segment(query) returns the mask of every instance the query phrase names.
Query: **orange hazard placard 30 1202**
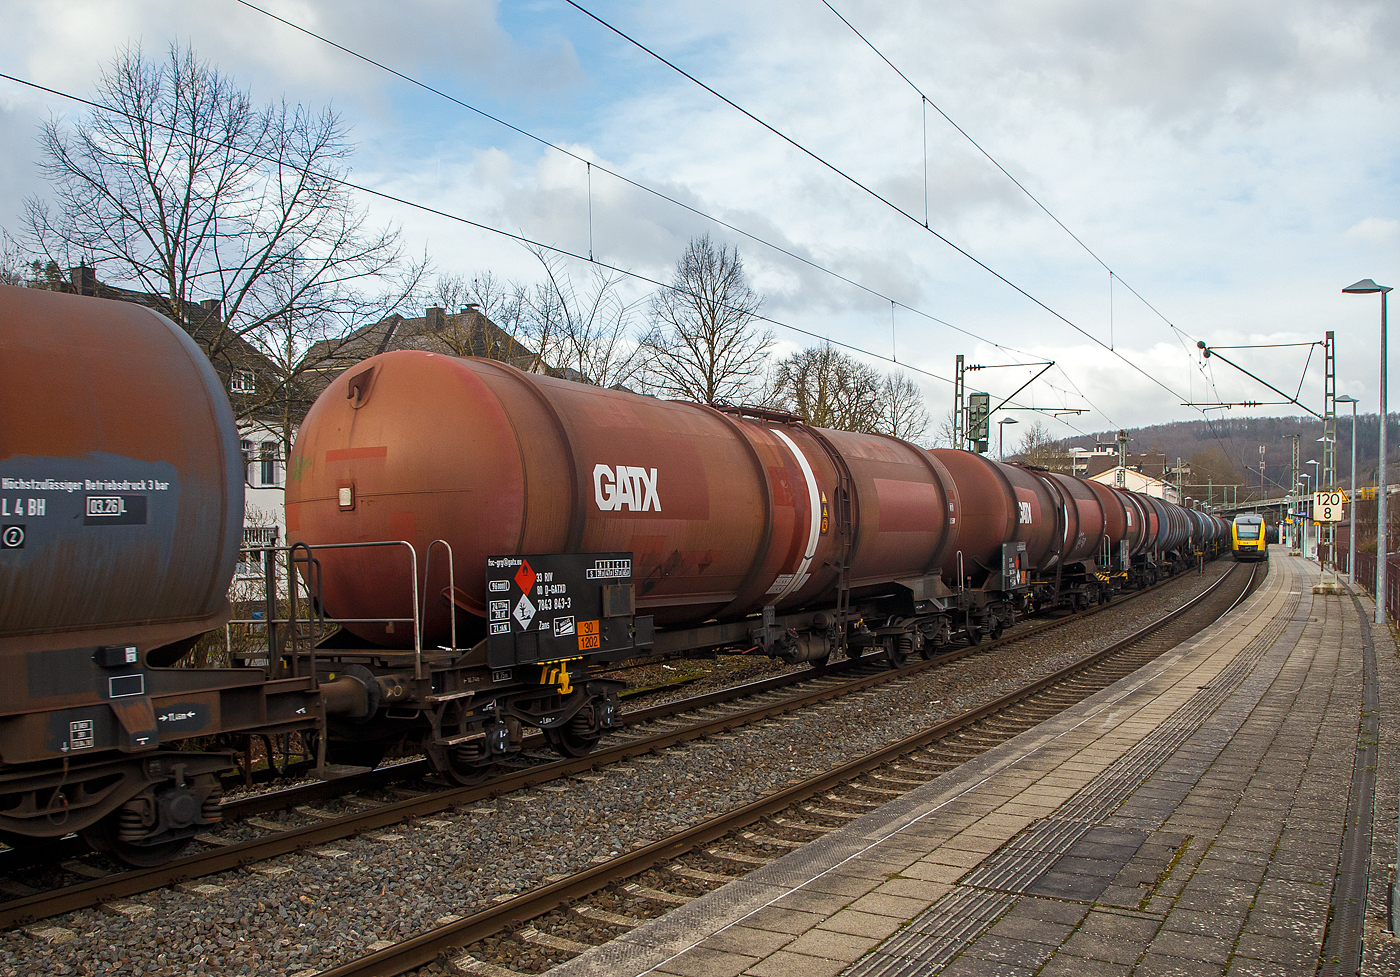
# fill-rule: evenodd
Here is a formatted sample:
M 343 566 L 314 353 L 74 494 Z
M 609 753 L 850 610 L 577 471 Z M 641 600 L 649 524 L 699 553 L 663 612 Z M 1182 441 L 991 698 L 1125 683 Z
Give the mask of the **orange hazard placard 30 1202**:
M 600 649 L 599 621 L 579 621 L 577 625 L 578 647 L 580 651 Z

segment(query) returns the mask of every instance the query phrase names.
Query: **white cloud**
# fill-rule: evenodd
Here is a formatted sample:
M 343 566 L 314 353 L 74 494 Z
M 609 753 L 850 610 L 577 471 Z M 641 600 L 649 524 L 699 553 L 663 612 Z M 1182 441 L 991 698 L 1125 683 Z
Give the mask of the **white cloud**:
M 1400 234 L 1400 220 L 1374 217 L 1367 217 L 1351 227 L 1345 232 L 1348 237 L 1374 244 L 1386 244 L 1396 241 Z
M 1372 391 L 1374 315 L 1338 288 L 1364 275 L 1400 277 L 1400 221 L 1392 219 L 1397 151 L 1391 126 L 1400 87 L 1400 7 L 1382 0 L 1188 0 L 1144 5 L 1108 0 L 997 0 L 968 6 L 846 1 L 841 11 L 1119 274 L 1110 307 L 1109 274 L 930 108 L 824 8 L 805 3 L 618 4 L 598 12 L 800 141 L 913 216 L 909 221 L 583 17 L 553 6 L 424 0 L 394 6 L 323 0 L 267 0 L 274 10 L 762 238 L 994 342 L 1057 360 L 1070 375 L 1026 392 L 1062 407 L 1077 388 L 1120 426 L 1193 416 L 1180 399 L 1251 398 L 1237 378 L 1202 376 L 1185 333 L 1218 344 L 1336 330 L 1343 389 Z M 40 9 L 12 2 L 0 55 L 38 80 L 85 94 L 118 44 L 137 40 L 154 53 L 173 40 L 188 43 L 263 98 L 334 104 L 356 128 L 359 177 L 414 201 L 585 254 L 590 246 L 589 185 L 584 167 L 234 4 L 172 6 L 147 0 L 59 0 Z M 774 318 L 906 361 L 946 377 L 958 352 L 990 359 L 996 348 L 901 310 L 892 325 L 888 303 L 594 170 L 591 191 L 593 249 L 601 259 L 664 280 L 689 237 L 706 231 L 738 244 Z M 422 213 L 375 202 L 375 218 L 400 221 L 413 248 L 427 246 L 440 270 L 535 277 L 534 259 L 515 243 Z M 13 150 L 0 170 L 0 224 L 16 228 L 19 197 L 39 186 L 28 131 L 49 112 L 74 108 L 0 88 L 0 135 Z M 1174 397 L 920 228 L 926 195 L 930 225 L 1173 389 Z M 1301 365 L 1262 351 L 1254 362 L 1281 386 L 1298 383 Z M 930 381 L 931 414 L 941 415 L 947 390 Z M 1103 418 L 1072 422 L 1102 430 Z

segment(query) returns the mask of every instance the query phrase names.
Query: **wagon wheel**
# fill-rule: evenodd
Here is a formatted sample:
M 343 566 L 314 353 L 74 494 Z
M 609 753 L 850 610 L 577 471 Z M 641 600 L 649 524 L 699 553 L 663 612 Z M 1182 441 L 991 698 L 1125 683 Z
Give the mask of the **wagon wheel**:
M 479 762 L 453 762 L 448 769 L 439 771 L 452 782 L 460 786 L 470 787 L 479 785 L 487 780 L 497 772 L 497 764 L 489 760 Z
M 970 613 L 966 618 L 965 627 L 965 633 L 969 644 L 974 646 L 980 644 L 982 639 L 982 633 L 978 624 L 974 622 Z
M 568 724 L 560 728 L 543 730 L 543 734 L 546 740 L 557 753 L 566 758 L 576 758 L 585 756 L 593 751 L 601 737 L 601 732 L 592 728 L 589 717 L 581 713 L 575 715 Z
M 476 741 L 455 748 L 445 749 L 430 746 L 426 751 L 434 770 L 456 785 L 469 787 L 479 785 L 498 772 L 496 759 L 486 752 L 483 743 Z
M 150 844 L 137 844 L 117 838 L 119 813 L 114 812 L 80 832 L 82 837 L 94 850 L 104 852 L 122 863 L 135 868 L 155 867 L 164 864 L 174 858 L 194 840 L 191 836 Z
M 920 648 L 920 655 L 925 660 L 932 660 L 938 653 L 938 646 L 931 635 L 925 634 L 925 639 Z
M 545 731 L 544 735 L 546 740 L 554 750 L 562 756 L 568 758 L 576 758 L 585 756 L 592 752 L 601 737 L 597 735 L 588 736 L 580 735 L 574 731 L 567 729 Z
M 891 668 L 898 668 L 904 665 L 913 647 L 913 636 L 905 633 L 884 639 L 884 657 Z

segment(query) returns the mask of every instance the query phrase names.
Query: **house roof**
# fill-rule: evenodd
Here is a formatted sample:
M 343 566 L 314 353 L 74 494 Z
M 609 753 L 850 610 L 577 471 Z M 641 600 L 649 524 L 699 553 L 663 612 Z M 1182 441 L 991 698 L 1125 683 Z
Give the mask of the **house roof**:
M 416 349 L 456 356 L 475 356 L 497 359 L 520 366 L 534 364 L 535 353 L 499 327 L 473 305 L 452 314 L 439 307 L 428 307 L 422 317 L 408 318 L 395 314 L 362 327 L 343 337 L 318 341 L 308 349 L 304 360 L 322 365 L 328 370 L 341 370 L 371 356 L 393 349 Z
M 420 350 L 452 356 L 471 356 L 498 360 L 523 370 L 576 381 L 588 382 L 576 369 L 551 367 L 541 361 L 537 353 L 493 322 L 474 305 L 470 305 L 450 314 L 440 307 L 428 307 L 423 316 L 410 318 L 395 314 L 360 328 L 342 337 L 320 341 L 309 347 L 303 359 L 307 375 L 319 378 L 311 385 L 317 395 L 339 374 L 364 359 L 391 350 Z

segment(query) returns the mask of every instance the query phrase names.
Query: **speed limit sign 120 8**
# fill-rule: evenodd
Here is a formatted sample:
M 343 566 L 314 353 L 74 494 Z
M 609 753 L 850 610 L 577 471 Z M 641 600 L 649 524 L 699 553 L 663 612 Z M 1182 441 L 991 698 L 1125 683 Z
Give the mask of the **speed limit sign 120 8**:
M 1339 522 L 1343 519 L 1343 508 L 1347 498 L 1342 491 L 1314 492 L 1313 520 L 1318 523 Z

